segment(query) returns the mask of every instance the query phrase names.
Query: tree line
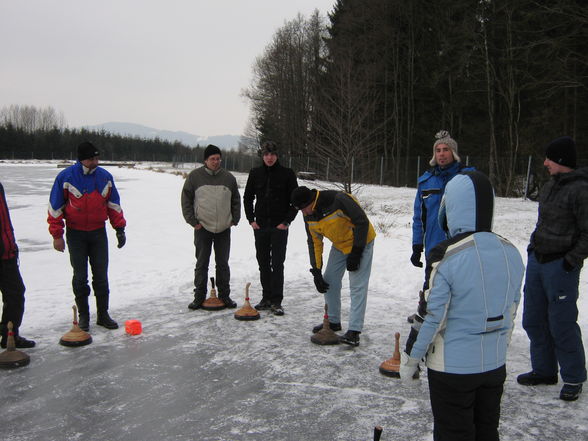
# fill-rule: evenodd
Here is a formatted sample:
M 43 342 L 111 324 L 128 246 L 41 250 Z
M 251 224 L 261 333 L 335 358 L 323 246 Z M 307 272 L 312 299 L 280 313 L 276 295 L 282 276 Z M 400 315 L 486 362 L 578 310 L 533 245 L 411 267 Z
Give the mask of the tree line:
M 528 157 L 537 157 L 533 162 L 540 169 L 545 146 L 549 140 L 564 134 L 574 137 L 580 147 L 588 141 L 588 7 L 584 0 L 555 0 L 548 2 L 529 0 L 428 0 L 337 0 L 325 21 L 317 11 L 308 18 L 299 15 L 282 26 L 253 65 L 253 80 L 243 94 L 251 104 L 251 119 L 245 136 L 255 140 L 273 139 L 291 156 L 313 156 L 324 162 L 328 159 L 336 179 L 350 187 L 351 175 L 357 180 L 373 180 L 374 162 L 384 157 L 386 172 L 395 186 L 405 182 L 410 171 L 409 157 L 430 157 L 436 131 L 446 129 L 459 142 L 460 154 L 483 159 L 474 165 L 488 174 L 499 195 L 510 195 Z
M 77 147 L 81 142 L 88 141 L 94 143 L 99 150 L 101 160 L 124 161 L 146 161 L 179 163 L 202 162 L 205 146 L 188 146 L 178 141 L 172 142 L 159 139 L 147 139 L 113 134 L 103 130 L 71 129 L 66 127 L 64 115 L 51 107 L 39 108 L 32 106 L 11 105 L 0 109 L 0 159 L 48 159 L 75 160 L 77 156 Z M 251 156 L 246 153 L 225 150 L 223 154 L 223 161 L 234 170 L 247 171 L 251 165 Z

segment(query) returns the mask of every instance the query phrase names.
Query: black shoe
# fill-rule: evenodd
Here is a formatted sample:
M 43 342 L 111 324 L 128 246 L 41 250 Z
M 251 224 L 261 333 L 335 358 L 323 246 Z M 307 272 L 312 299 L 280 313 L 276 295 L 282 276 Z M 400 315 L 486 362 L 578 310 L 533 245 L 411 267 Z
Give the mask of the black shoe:
M 521 374 L 517 377 L 517 382 L 522 385 L 528 386 L 545 385 L 550 385 L 557 384 L 558 380 L 558 375 L 552 376 L 541 376 L 537 374 L 533 371 L 527 373 Z
M 339 338 L 340 342 L 346 344 L 353 346 L 359 346 L 359 342 L 360 338 L 359 336 L 360 332 L 358 331 L 348 330 L 344 335 Z
M 284 309 L 279 305 L 272 305 L 271 308 L 272 313 L 277 316 L 283 316 L 284 314 Z
M 119 327 L 116 321 L 115 321 L 109 316 L 108 312 L 104 312 L 102 313 L 98 313 L 98 316 L 96 324 L 104 327 L 108 329 L 116 329 Z
M 330 329 L 335 332 L 343 330 L 340 323 L 335 323 L 329 322 Z M 323 324 L 321 323 L 313 328 L 311 332 L 316 333 L 323 329 Z
M 264 310 L 270 310 L 271 308 L 271 304 L 269 301 L 265 300 L 262 299 L 261 302 L 256 305 L 255 306 L 254 308 L 259 311 Z
M 203 300 L 197 299 L 193 300 L 188 306 L 189 309 L 193 310 L 197 310 L 201 308 L 202 306 Z
M 235 308 L 237 307 L 237 303 L 233 301 L 230 297 L 225 297 L 220 299 L 224 304 L 226 308 Z
M 20 349 L 21 348 L 31 348 L 35 347 L 36 343 L 35 341 L 29 340 L 25 338 L 18 335 L 14 336 L 15 343 L 15 347 Z M 7 347 L 7 337 L 2 337 L 2 338 L 0 342 L 0 347 L 4 349 Z
M 577 400 L 582 390 L 583 384 L 571 384 L 565 383 L 561 390 L 559 398 L 565 401 L 573 401 Z
M 89 314 L 79 314 L 78 321 L 78 325 L 81 330 L 88 332 L 89 330 Z

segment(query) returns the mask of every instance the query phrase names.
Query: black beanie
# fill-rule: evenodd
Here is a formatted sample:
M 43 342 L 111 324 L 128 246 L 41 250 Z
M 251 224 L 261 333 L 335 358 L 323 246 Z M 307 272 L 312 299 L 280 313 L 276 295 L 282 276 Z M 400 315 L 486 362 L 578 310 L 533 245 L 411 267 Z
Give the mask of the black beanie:
M 206 160 L 209 156 L 213 155 L 218 154 L 222 156 L 221 150 L 217 146 L 210 144 L 209 144 L 204 151 L 204 160 Z
M 78 150 L 78 160 L 81 161 L 92 158 L 96 156 L 99 156 L 99 152 L 96 148 L 92 143 L 86 141 L 78 145 L 77 152 Z
M 304 208 L 310 204 L 313 200 L 314 196 L 313 191 L 308 188 L 304 186 L 296 187 L 292 192 L 291 197 L 291 205 L 298 210 Z
M 572 168 L 576 168 L 576 146 L 574 140 L 568 136 L 564 136 L 555 139 L 548 144 L 546 148 L 545 154 L 548 159 L 560 165 Z

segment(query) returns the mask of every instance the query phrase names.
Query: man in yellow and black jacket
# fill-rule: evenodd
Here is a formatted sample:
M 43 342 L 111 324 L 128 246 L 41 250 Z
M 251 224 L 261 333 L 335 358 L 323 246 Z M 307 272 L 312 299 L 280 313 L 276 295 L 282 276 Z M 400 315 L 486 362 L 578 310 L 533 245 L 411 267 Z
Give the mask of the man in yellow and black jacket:
M 364 211 L 353 196 L 344 192 L 331 190 L 320 191 L 302 186 L 292 191 L 291 200 L 292 205 L 303 212 L 308 241 L 311 269 L 317 291 L 324 294 L 328 309 L 330 328 L 335 331 L 341 330 L 341 290 L 342 280 L 345 270 L 349 271 L 350 291 L 350 313 L 348 331 L 340 338 L 340 342 L 355 346 L 359 346 L 359 335 L 362 331 L 367 300 L 367 293 L 372 262 L 375 231 Z M 322 272 L 323 264 L 322 254 L 324 236 L 332 242 L 332 246 L 323 276 Z M 322 329 L 322 324 L 312 329 L 315 333 Z

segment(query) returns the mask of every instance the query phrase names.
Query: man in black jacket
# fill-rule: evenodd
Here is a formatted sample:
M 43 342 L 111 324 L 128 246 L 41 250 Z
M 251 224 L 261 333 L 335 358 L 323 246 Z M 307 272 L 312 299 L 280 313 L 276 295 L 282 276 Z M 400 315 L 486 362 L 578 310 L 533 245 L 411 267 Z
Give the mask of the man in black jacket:
M 552 141 L 547 145 L 544 164 L 551 177 L 541 190 L 539 197 L 539 213 L 536 229 L 532 234 L 528 250 L 528 259 L 524 292 L 523 326 L 529 336 L 532 371 L 517 376 L 518 383 L 527 386 L 558 383 L 558 364 L 563 383 L 559 398 L 566 401 L 573 401 L 577 399 L 587 378 L 586 361 L 580 328 L 577 322 L 578 314 L 579 279 L 584 260 L 588 257 L 588 168 L 576 169 L 576 146 L 572 138 L 565 136 Z
M 253 168 L 249 174 L 243 198 L 246 217 L 254 230 L 256 253 L 260 274 L 260 279 L 262 287 L 262 301 L 254 307 L 259 310 L 271 309 L 275 315 L 283 315 L 284 311 L 282 306 L 284 275 L 284 265 L 288 235 L 288 227 L 297 214 L 297 210 L 290 206 L 290 196 L 293 190 L 298 187 L 296 177 L 292 169 L 282 166 L 278 160 L 276 143 L 270 141 L 265 141 L 258 151 L 264 163 L 259 167 Z

